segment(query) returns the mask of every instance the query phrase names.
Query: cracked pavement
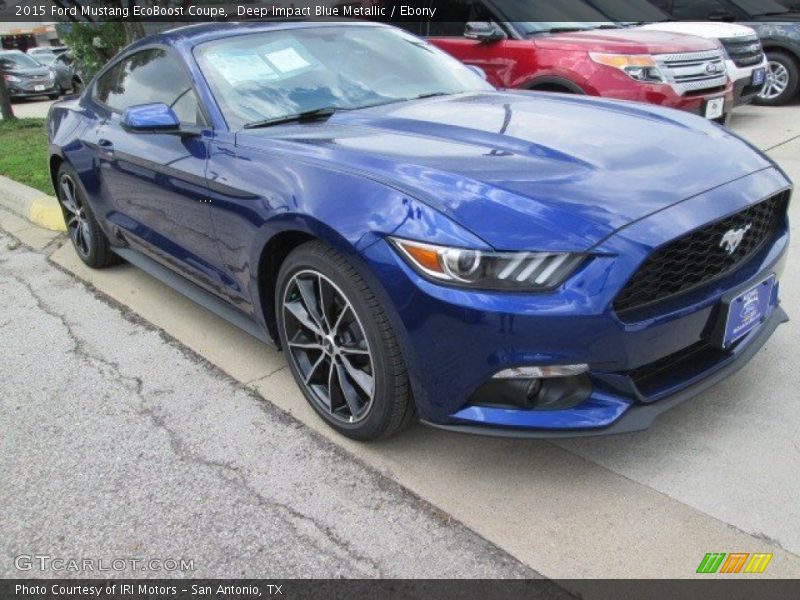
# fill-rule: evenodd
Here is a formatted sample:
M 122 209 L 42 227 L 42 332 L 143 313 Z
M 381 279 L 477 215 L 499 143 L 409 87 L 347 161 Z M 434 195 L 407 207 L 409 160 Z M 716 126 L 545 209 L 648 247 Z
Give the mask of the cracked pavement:
M 536 573 L 390 480 L 358 462 L 158 330 L 88 288 L 39 255 L 0 232 L 0 335 L 3 341 L 0 357 L 0 464 L 0 536 L 4 556 L 0 564 L 1 576 L 79 576 L 64 572 L 16 571 L 13 558 L 21 554 L 110 559 L 124 557 L 194 560 L 193 572 L 123 571 L 117 576 L 338 577 L 538 577 Z

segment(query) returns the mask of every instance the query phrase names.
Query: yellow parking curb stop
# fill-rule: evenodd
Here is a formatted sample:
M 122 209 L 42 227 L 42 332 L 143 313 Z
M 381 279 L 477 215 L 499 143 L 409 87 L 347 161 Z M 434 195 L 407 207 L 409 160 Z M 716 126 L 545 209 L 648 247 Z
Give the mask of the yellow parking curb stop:
M 56 231 L 66 231 L 63 215 L 56 199 L 55 198 L 43 196 L 32 200 L 28 209 L 27 219 L 36 225 L 49 230 Z

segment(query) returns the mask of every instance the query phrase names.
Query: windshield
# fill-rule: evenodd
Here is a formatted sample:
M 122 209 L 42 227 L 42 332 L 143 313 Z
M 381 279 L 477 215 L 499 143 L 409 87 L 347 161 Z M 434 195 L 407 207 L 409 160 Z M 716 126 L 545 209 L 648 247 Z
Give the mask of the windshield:
M 235 130 L 247 123 L 284 118 L 321 108 L 354 109 L 416 98 L 421 96 L 492 90 L 492 86 L 460 62 L 423 41 L 397 29 L 374 26 L 347 25 L 286 29 L 227 38 L 200 45 L 195 51 L 198 62 L 230 127 Z
M 749 15 L 754 16 L 764 15 L 781 14 L 789 11 L 786 7 L 773 0 L 732 0 L 734 4 L 740 7 L 743 11 Z
M 647 0 L 588 0 L 588 2 L 609 19 L 615 22 L 632 23 L 662 22 L 671 20 L 669 16 Z
M 585 0 L 490 0 L 493 5 L 504 20 L 511 22 L 523 35 L 527 35 L 555 30 L 589 30 L 601 27 L 614 27 L 605 16 Z
M 42 53 L 38 53 L 34 55 L 36 61 L 44 65 L 50 65 L 55 61 L 56 57 L 54 54 Z
M 9 53 L 7 54 L 0 54 L 0 66 L 7 69 L 22 69 L 39 68 L 42 66 L 32 58 L 24 54 Z

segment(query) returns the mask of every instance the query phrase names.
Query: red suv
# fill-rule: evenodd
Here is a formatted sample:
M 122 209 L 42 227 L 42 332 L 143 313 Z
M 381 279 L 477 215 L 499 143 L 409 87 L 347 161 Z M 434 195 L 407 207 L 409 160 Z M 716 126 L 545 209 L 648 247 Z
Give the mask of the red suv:
M 491 83 L 499 87 L 578 93 L 652 103 L 692 112 L 725 123 L 733 104 L 733 89 L 725 70 L 723 51 L 715 41 L 688 35 L 618 28 L 583 0 L 431 0 L 437 10 L 433 18 L 405 24 L 406 28 L 429 39 L 434 44 L 464 62 L 482 68 Z

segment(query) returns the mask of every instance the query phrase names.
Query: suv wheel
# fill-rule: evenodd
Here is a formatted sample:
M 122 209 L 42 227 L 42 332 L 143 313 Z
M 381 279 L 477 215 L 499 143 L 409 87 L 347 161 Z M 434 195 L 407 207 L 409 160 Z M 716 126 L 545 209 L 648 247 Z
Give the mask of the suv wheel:
M 281 344 L 294 377 L 311 406 L 333 428 L 344 435 L 358 440 L 371 440 L 392 435 L 407 426 L 416 416 L 406 370 L 394 333 L 380 304 L 359 274 L 343 256 L 321 242 L 309 242 L 293 250 L 281 266 L 276 287 L 276 313 Z
M 797 92 L 800 85 L 800 68 L 793 57 L 783 52 L 767 52 L 768 63 L 766 81 L 755 101 L 758 105 L 775 106 L 784 104 L 793 98 Z

